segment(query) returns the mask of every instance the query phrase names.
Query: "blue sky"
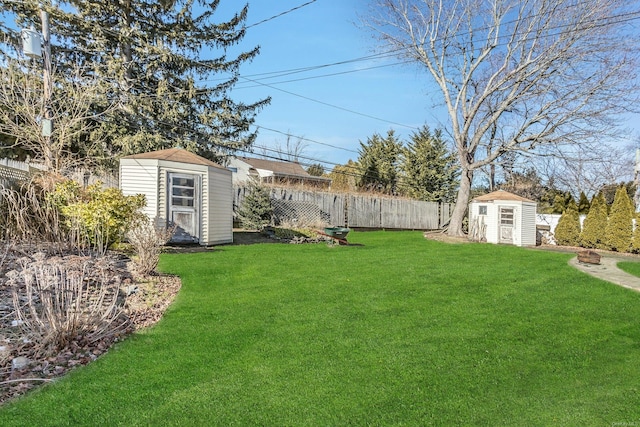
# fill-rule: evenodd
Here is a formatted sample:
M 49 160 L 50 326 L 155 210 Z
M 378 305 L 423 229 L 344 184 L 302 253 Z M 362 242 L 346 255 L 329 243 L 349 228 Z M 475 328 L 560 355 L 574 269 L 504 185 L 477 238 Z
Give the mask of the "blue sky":
M 359 25 L 360 17 L 367 15 L 370 0 L 317 0 L 305 5 L 309 0 L 254 0 L 249 2 L 248 27 L 297 7 L 301 8 L 249 28 L 240 48 L 245 50 L 260 44 L 261 54 L 252 62 L 241 67 L 241 74 L 264 85 L 242 80 L 231 93 L 233 99 L 250 102 L 269 96 L 273 97 L 271 104 L 258 114 L 256 124 L 261 127 L 255 151 L 260 152 L 260 147 L 276 148 L 285 146 L 287 133 L 305 138 L 303 156 L 328 162 L 324 165 L 330 170 L 332 163 L 345 163 L 349 158 L 356 160 L 359 143 L 375 133 L 384 134 L 391 128 L 405 141 L 415 129 L 425 124 L 433 128 L 439 127 L 446 117 L 438 106 L 438 90 L 431 85 L 425 70 L 415 65 L 393 65 L 401 62 L 396 58 L 375 58 L 269 79 L 260 74 L 336 63 L 374 55 L 379 52 L 379 45 L 369 32 Z M 235 11 L 244 3 L 228 0 L 222 0 L 218 10 L 222 18 Z M 632 114 L 627 122 L 637 135 L 640 128 L 640 117 Z M 324 77 L 313 77 L 334 73 L 345 73 Z M 293 79 L 305 79 L 300 81 L 281 83 Z M 278 156 L 274 151 L 266 151 L 271 155 Z M 338 149 L 321 144 L 330 144 Z M 628 142 L 638 139 L 634 136 Z
M 243 79 L 231 93 L 232 98 L 249 102 L 268 96 L 272 97 L 272 103 L 258 114 L 256 122 L 261 128 L 256 145 L 274 148 L 286 144 L 286 136 L 269 129 L 306 138 L 303 156 L 335 163 L 345 163 L 349 158 L 356 160 L 359 143 L 375 133 L 385 134 L 392 127 L 403 139 L 424 123 L 436 128 L 437 124 L 430 107 L 433 102 L 427 94 L 427 81 L 415 65 L 392 65 L 400 62 L 397 58 L 374 58 L 266 80 L 257 74 L 330 64 L 375 55 L 377 45 L 371 34 L 359 26 L 359 16 L 366 14 L 367 0 L 318 0 L 297 10 L 250 28 L 240 47 L 245 49 L 260 44 L 261 54 L 252 62 L 241 67 L 242 75 L 270 86 L 262 86 Z M 306 3 L 309 0 L 257 0 L 249 3 L 248 26 Z M 226 14 L 238 7 L 236 2 L 222 0 L 219 11 Z M 297 82 L 277 83 L 293 79 L 305 79 Z M 316 78 L 312 77 L 335 73 L 342 74 Z M 339 148 L 327 147 L 316 142 L 332 145 Z

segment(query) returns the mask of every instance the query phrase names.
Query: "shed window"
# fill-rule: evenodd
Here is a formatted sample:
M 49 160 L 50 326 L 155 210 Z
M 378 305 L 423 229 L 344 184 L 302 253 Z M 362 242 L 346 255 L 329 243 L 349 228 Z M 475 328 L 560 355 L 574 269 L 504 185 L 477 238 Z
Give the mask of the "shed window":
M 500 224 L 503 225 L 514 225 L 514 209 L 512 208 L 501 208 L 500 211 Z
M 174 206 L 193 207 L 195 198 L 195 179 L 177 176 L 172 176 L 171 197 L 171 205 Z
M 479 215 L 487 215 L 487 206 L 485 205 L 480 205 L 479 208 Z

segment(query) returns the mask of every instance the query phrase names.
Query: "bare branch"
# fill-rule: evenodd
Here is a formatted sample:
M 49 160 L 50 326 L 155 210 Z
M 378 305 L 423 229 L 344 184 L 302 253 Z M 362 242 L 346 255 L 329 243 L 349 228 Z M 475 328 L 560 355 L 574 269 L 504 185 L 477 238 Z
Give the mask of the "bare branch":
M 626 25 L 629 20 L 640 19 L 640 13 L 621 0 L 377 0 L 377 15 L 370 18 L 367 24 L 387 47 L 422 64 L 439 89 L 449 117 L 446 130 L 454 140 L 461 166 L 461 185 L 450 228 L 450 234 L 461 234 L 462 219 L 468 203 L 473 172 L 496 162 L 505 153 L 535 153 L 549 146 L 558 148 L 594 144 L 604 139 L 613 142 L 616 136 L 619 117 L 637 105 L 639 90 L 636 74 L 639 63 L 638 38 L 632 36 Z

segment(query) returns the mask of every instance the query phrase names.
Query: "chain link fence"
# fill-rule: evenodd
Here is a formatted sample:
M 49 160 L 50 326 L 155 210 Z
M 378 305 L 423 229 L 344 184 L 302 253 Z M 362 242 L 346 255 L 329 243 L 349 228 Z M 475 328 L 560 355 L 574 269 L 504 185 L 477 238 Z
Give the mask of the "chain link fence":
M 310 202 L 294 201 L 289 200 L 271 199 L 274 212 L 274 219 L 275 225 L 287 224 L 310 225 L 326 225 L 330 224 L 331 218 L 330 214 L 322 211 L 318 205 Z

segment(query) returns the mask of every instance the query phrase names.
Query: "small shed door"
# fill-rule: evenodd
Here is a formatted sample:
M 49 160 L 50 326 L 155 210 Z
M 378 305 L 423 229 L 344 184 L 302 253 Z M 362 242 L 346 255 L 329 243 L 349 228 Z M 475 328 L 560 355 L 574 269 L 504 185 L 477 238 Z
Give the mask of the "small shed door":
M 199 236 L 200 224 L 199 217 L 199 190 L 200 188 L 198 175 L 179 173 L 168 173 L 168 197 L 169 221 L 177 227 L 172 241 L 180 243 L 199 242 Z
M 515 208 L 511 207 L 499 207 L 499 242 L 503 243 L 514 244 L 515 213 Z

